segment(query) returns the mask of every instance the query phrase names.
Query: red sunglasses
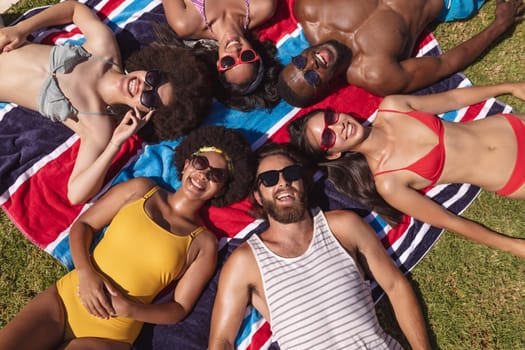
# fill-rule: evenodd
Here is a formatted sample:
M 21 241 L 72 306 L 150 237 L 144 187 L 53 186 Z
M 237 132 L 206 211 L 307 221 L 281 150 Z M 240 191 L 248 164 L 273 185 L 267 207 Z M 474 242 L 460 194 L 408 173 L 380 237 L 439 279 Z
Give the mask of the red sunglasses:
M 240 55 L 235 57 L 232 55 L 226 55 L 221 58 L 218 63 L 217 68 L 221 73 L 230 69 L 237 65 L 247 63 L 251 63 L 260 60 L 260 56 L 252 49 L 246 49 L 241 51 Z
M 336 141 L 336 133 L 331 129 L 328 126 L 332 125 L 338 122 L 339 118 L 339 114 L 334 111 L 330 109 L 326 109 L 324 112 L 324 127 L 323 131 L 321 135 L 321 142 L 320 146 L 322 150 L 326 152 L 329 149 L 333 147 Z

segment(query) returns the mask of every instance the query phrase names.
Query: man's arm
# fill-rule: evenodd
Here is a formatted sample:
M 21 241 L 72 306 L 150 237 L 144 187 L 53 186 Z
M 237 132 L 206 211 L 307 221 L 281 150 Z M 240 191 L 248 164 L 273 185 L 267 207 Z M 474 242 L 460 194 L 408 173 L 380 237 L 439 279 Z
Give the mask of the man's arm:
M 350 251 L 356 250 L 359 261 L 378 283 L 388 296 L 393 308 L 400 327 L 413 349 L 431 349 L 422 313 L 417 299 L 410 284 L 388 255 L 371 227 L 354 213 L 346 211 L 335 211 L 327 213 L 330 227 L 343 246 Z M 352 227 L 352 233 L 348 234 L 348 227 Z
M 250 302 L 253 285 L 250 279 L 254 276 L 259 276 L 257 265 L 251 249 L 246 242 L 232 253 L 232 254 L 227 260 L 220 274 L 218 289 L 212 313 L 211 328 L 209 342 L 209 350 L 219 350 L 234 349 L 234 343 L 242 321 L 247 306 Z
M 375 94 L 383 96 L 399 93 L 409 93 L 432 84 L 444 78 L 465 68 L 484 52 L 487 47 L 516 23 L 523 19 L 522 15 L 525 7 L 522 0 L 497 0 L 494 21 L 482 31 L 470 39 L 438 56 L 426 56 L 406 59 L 400 62 L 394 61 L 388 61 L 383 57 L 370 57 L 364 70 L 360 73 L 363 78 L 348 76 L 349 82 L 362 87 Z

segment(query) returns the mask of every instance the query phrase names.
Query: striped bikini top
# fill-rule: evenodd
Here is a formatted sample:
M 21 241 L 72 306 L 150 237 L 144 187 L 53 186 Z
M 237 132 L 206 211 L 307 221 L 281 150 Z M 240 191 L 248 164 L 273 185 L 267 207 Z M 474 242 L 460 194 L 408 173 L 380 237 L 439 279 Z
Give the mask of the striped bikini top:
M 208 21 L 207 18 L 205 10 L 205 0 L 191 0 L 193 4 L 203 19 L 206 25 L 206 26 L 211 33 L 213 33 Z M 246 12 L 245 17 L 244 30 L 247 30 L 250 21 L 249 12 L 249 0 L 245 0 L 245 4 Z
M 436 184 L 440 177 L 444 167 L 445 157 L 444 130 L 442 120 L 435 116 L 435 115 L 419 111 L 402 112 L 394 110 L 386 110 L 384 109 L 377 112 L 388 112 L 406 115 L 416 119 L 435 132 L 438 137 L 438 142 L 428 153 L 418 160 L 405 167 L 387 170 L 374 173 L 374 177 L 387 173 L 403 170 L 407 170 L 415 173 L 431 182 L 430 186 Z

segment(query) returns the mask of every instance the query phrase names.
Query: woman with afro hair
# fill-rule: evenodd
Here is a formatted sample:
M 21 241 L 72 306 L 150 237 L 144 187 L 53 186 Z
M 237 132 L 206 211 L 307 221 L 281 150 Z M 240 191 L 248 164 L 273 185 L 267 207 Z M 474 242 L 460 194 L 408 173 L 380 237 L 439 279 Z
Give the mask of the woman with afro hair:
M 212 90 L 209 66 L 197 58 L 191 50 L 154 43 L 132 55 L 126 63 L 126 71 L 122 65 L 121 52 L 112 30 L 87 6 L 77 1 L 63 1 L 11 26 L 0 28 L 0 69 L 2 77 L 0 81 L 0 99 L 39 112 L 45 117 L 64 124 L 80 137 L 80 145 L 73 169 L 68 181 L 67 197 L 73 205 L 85 202 L 100 190 L 109 167 L 122 144 L 152 118 L 154 122 L 145 130 L 146 141 L 176 138 L 199 124 L 212 106 Z M 67 45 L 49 45 L 26 42 L 26 36 L 41 28 L 74 22 L 86 39 L 82 46 Z
M 25 307 L 0 332 L 0 348 L 5 350 L 16 349 L 86 348 L 128 350 L 141 330 L 143 323 L 170 324 L 180 321 L 190 312 L 215 270 L 217 259 L 217 243 L 215 235 L 208 230 L 199 214 L 201 208 L 208 204 L 220 206 L 228 205 L 247 196 L 253 177 L 252 154 L 249 146 L 239 131 L 219 126 L 206 126 L 193 131 L 176 147 L 174 161 L 181 179 L 181 185 L 174 193 L 161 188 L 146 178 L 136 178 L 114 186 L 75 221 L 70 231 L 70 245 L 75 268 L 56 283 L 37 296 Z M 155 296 L 172 282 L 176 282 L 172 300 L 159 304 L 152 304 Z M 90 256 L 89 248 L 96 232 L 109 225 L 102 238 Z

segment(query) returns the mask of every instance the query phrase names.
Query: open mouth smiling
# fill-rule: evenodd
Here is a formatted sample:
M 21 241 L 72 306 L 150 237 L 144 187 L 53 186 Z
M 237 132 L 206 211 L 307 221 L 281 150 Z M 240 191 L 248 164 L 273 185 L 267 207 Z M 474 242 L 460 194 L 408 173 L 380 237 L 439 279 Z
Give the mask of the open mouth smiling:
M 205 180 L 200 179 L 199 177 L 195 178 L 195 176 L 191 176 L 188 178 L 189 184 L 190 182 L 191 187 L 196 189 L 199 191 L 204 191 L 206 188 Z
M 131 97 L 134 97 L 137 93 L 139 88 L 137 78 L 132 78 L 128 83 L 128 91 Z
M 278 192 L 275 196 L 276 200 L 280 202 L 290 202 L 295 200 L 295 198 L 294 191 L 286 190 L 285 190 Z
M 328 63 L 326 59 L 318 52 L 317 51 L 314 55 L 314 58 L 318 66 L 323 67 L 321 68 L 326 68 Z

